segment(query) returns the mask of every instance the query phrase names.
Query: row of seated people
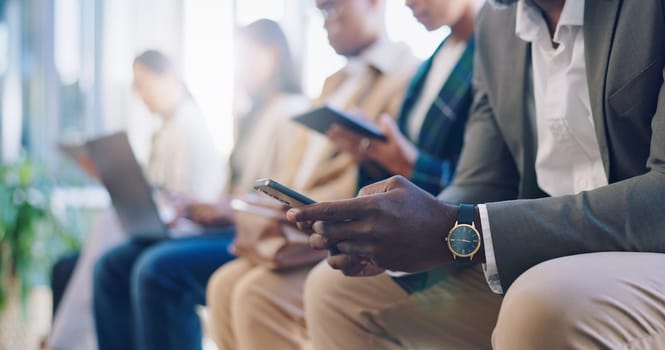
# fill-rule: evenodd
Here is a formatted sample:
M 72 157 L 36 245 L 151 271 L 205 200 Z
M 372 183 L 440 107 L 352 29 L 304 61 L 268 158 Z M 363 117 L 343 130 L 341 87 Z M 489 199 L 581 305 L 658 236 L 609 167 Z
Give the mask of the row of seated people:
M 660 268 L 665 261 L 662 208 L 665 203 L 665 0 L 634 2 L 611 0 L 493 0 L 491 5 L 475 0 L 405 0 L 418 20 L 430 31 L 448 25 L 452 31 L 427 61 L 418 64 L 404 45 L 386 39 L 383 0 L 315 0 L 323 15 L 331 47 L 348 59 L 345 67 L 327 79 L 320 97 L 310 104 L 300 95 L 286 38 L 274 22 L 261 20 L 239 30 L 239 72 L 251 105 L 239 124 L 231 165 L 232 187 L 216 205 L 189 203 L 186 211 L 190 219 L 206 226 L 224 227 L 225 233 L 153 242 L 129 241 L 106 252 L 96 261 L 91 286 L 97 344 L 100 349 L 201 349 L 201 325 L 195 306 L 208 305 L 208 330 L 220 349 L 657 349 L 665 347 L 665 277 Z M 235 248 L 229 230 L 235 232 L 236 242 L 258 230 L 286 231 L 288 227 L 308 235 L 311 248 L 322 252 L 305 262 L 281 270 Z M 285 215 L 290 222 L 233 214 L 229 204 L 231 197 L 254 201 L 248 194 L 255 178 L 272 178 L 323 203 L 288 210 Z M 324 137 L 289 123 L 289 117 L 324 103 L 374 121 L 386 135 L 386 141 L 370 140 L 340 126 L 332 126 Z M 55 343 L 55 328 L 52 349 L 72 349 Z

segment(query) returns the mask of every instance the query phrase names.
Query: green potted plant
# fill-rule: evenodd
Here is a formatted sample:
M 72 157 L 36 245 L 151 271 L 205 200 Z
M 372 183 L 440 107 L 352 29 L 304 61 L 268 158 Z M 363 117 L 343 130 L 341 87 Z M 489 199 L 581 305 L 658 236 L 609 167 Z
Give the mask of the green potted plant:
M 44 172 L 23 153 L 16 161 L 0 165 L 0 348 L 17 348 L 16 341 L 20 341 L 21 333 L 25 332 L 25 303 L 34 279 L 30 276 L 36 266 L 43 266 L 44 254 L 36 253 L 34 248 L 39 237 L 39 231 L 49 230 L 53 233 L 61 232 L 50 211 L 48 198 L 50 188 Z

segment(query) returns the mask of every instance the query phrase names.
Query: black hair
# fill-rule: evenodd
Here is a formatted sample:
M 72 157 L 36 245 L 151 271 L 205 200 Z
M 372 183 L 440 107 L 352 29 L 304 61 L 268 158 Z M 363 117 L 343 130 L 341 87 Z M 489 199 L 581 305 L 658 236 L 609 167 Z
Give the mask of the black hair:
M 156 50 L 147 50 L 137 56 L 134 60 L 134 64 L 139 63 L 146 67 L 151 71 L 157 74 L 164 74 L 169 71 L 173 70 L 174 66 L 172 60 L 167 56 L 161 52 Z
M 277 22 L 267 19 L 261 19 L 242 27 L 238 30 L 238 34 L 243 38 L 251 40 L 260 45 L 270 47 L 278 51 L 279 61 L 273 79 L 273 84 L 275 88 L 281 91 L 295 93 L 301 92 L 301 86 L 291 51 L 285 34 Z

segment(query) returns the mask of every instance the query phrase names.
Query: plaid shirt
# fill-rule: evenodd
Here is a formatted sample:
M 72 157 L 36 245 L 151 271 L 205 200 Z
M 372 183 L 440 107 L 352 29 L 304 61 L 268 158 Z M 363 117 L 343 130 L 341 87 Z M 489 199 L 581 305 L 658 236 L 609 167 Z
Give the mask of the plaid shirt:
M 465 50 L 444 84 L 429 110 L 421 127 L 418 141 L 410 140 L 420 151 L 410 180 L 423 189 L 435 195 L 445 188 L 452 180 L 462 147 L 464 132 L 472 99 L 472 89 L 473 59 L 475 48 L 473 36 L 468 42 Z M 420 95 L 432 65 L 433 58 L 444 44 L 445 39 L 433 55 L 422 64 L 412 79 L 406 93 L 397 122 L 402 133 L 408 135 L 406 130 L 411 113 Z M 359 186 L 361 187 L 391 176 L 386 170 L 371 177 L 362 167 L 359 173 Z

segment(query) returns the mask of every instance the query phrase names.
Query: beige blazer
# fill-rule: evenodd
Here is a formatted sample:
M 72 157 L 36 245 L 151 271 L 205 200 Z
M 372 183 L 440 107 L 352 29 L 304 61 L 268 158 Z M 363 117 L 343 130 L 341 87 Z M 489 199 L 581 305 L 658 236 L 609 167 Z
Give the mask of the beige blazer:
M 359 110 L 370 120 L 376 120 L 384 112 L 396 118 L 408 83 L 418 65 L 418 61 L 405 46 L 401 46 L 399 62 L 404 62 L 397 68 L 389 72 L 381 72 L 376 69 L 372 69 L 372 74 L 367 74 L 368 78 L 346 103 L 344 109 L 348 111 Z M 320 201 L 353 197 L 357 190 L 357 165 L 351 156 L 338 151 L 332 142 L 328 142 L 318 160 L 315 172 L 306 180 L 304 185 L 296 189 Z M 287 185 L 292 186 L 302 164 L 309 137 L 314 132 L 301 126 L 294 136 L 294 144 L 291 156 L 279 175 Z M 326 81 L 320 96 L 313 102 L 313 106 L 323 105 L 342 85 L 347 77 L 347 70 L 343 69 L 331 75 Z
M 293 134 L 296 130 L 296 124 L 289 119 L 306 111 L 310 105 L 310 100 L 300 94 L 280 94 L 272 99 L 260 113 L 246 135 L 246 139 L 241 142 L 236 142 L 236 146 L 233 151 L 238 163 L 237 166 L 239 175 L 234 184 L 228 184 L 227 194 L 240 196 L 252 191 L 253 185 L 256 180 L 262 178 L 272 178 L 280 182 L 285 181 L 280 176 L 275 174 L 290 157 L 290 152 L 293 147 Z M 231 179 L 231 174 L 227 177 Z

